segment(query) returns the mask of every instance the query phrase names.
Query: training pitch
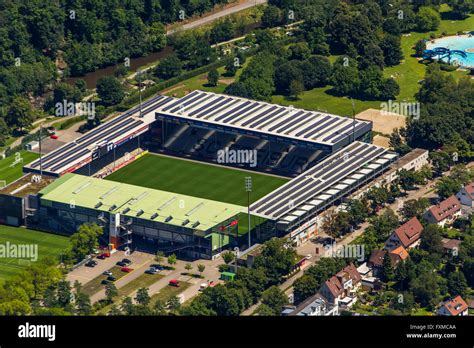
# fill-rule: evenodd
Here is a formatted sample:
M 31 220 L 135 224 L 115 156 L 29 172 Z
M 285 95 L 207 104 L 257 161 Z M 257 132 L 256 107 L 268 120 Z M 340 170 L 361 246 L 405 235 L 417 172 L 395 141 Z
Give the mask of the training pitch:
M 63 236 L 57 235 L 21 228 L 0 225 L 0 245 L 2 245 L 2 249 L 7 246 L 18 245 L 37 245 L 37 254 L 39 260 L 47 256 L 58 258 L 61 253 L 65 250 L 68 244 L 68 238 Z M 21 272 L 26 266 L 34 264 L 31 260 L 16 258 L 5 258 L 4 255 L 0 255 L 0 283 L 8 279 Z

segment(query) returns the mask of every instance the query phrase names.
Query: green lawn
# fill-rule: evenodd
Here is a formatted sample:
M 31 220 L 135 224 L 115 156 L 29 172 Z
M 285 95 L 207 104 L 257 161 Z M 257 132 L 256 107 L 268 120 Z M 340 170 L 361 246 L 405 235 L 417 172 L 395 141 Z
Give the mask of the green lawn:
M 81 289 L 81 291 L 89 296 L 91 296 L 96 293 L 103 289 L 105 289 L 105 285 L 104 285 L 100 282 L 107 279 L 107 276 L 101 274 L 90 281 L 84 285 Z M 118 280 L 127 274 L 127 273 L 121 271 L 121 267 L 117 266 L 114 266 L 108 270 L 111 271 L 113 276 Z
M 426 71 L 426 64 L 413 57 L 414 52 L 413 48 L 417 41 L 421 39 L 429 39 L 430 33 L 421 33 L 413 32 L 406 36 L 402 36 L 401 44 L 405 59 L 401 64 L 393 67 L 389 67 L 384 70 L 385 77 L 394 77 L 400 86 L 400 93 L 396 100 L 400 101 L 415 101 L 415 95 L 419 88 L 419 81 L 423 79 Z M 332 87 L 328 86 L 304 92 L 297 101 L 289 100 L 283 96 L 279 95 L 273 97 L 272 102 L 284 105 L 291 105 L 306 109 L 320 110 L 344 116 L 348 116 L 352 114 L 352 106 L 349 98 L 331 95 L 330 91 Z M 454 35 L 459 31 L 465 31 L 474 29 L 474 15 L 464 20 L 455 21 L 451 20 L 442 20 L 438 30 L 434 32 L 438 36 L 445 32 L 450 35 Z M 370 108 L 380 109 L 380 105 L 381 101 L 367 101 L 355 99 L 355 108 L 357 113 Z M 453 72 L 444 72 L 457 78 L 468 76 L 469 72 L 455 71 Z M 329 58 L 332 63 L 335 60 L 333 56 Z M 442 9 L 446 12 L 446 6 Z
M 191 283 L 181 281 L 180 283 L 180 287 L 176 287 L 168 285 L 163 288 L 157 293 L 152 296 L 151 299 L 150 304 L 151 302 L 151 307 L 153 307 L 155 303 L 159 300 L 165 303 L 170 299 L 175 296 L 176 296 L 188 288 L 191 284 Z
M 251 203 L 255 201 L 285 183 L 288 179 L 216 166 L 202 163 L 198 163 L 185 160 L 150 154 L 139 159 L 107 177 L 106 179 L 165 191 L 177 193 L 244 206 L 247 206 L 247 196 L 244 186 L 245 177 L 249 176 L 253 177 L 253 190 L 250 196 Z
M 164 95 L 180 97 L 184 96 L 188 92 L 196 90 L 200 90 L 208 92 L 219 93 L 223 93 L 228 84 L 239 77 L 243 70 L 248 64 L 251 58 L 248 58 L 242 66 L 242 68 L 237 70 L 236 75 L 232 77 L 223 76 L 225 70 L 224 66 L 217 69 L 220 75 L 219 82 L 217 86 L 213 87 L 207 85 L 207 73 L 196 76 L 189 79 L 181 82 L 171 87 L 165 91 Z
M 22 168 L 25 165 L 37 159 L 39 156 L 38 154 L 26 151 L 21 151 L 19 157 L 22 158 L 22 162 L 18 163 L 12 166 L 16 159 L 16 154 L 12 155 L 0 161 L 0 188 L 4 179 L 8 185 L 9 184 L 19 178 L 23 175 Z
M 68 238 L 63 236 L 57 235 L 21 228 L 0 225 L 0 245 L 4 245 L 6 248 L 6 243 L 14 244 L 31 245 L 29 244 L 37 245 L 38 260 L 47 256 L 58 257 L 65 250 L 68 244 Z M 0 261 L 0 282 L 2 282 L 21 272 L 25 267 L 33 262 L 25 259 L 4 258 L 1 254 Z
M 135 279 L 126 284 L 122 287 L 118 289 L 119 297 L 122 298 L 129 295 L 140 288 L 147 288 L 158 281 L 165 276 L 161 274 L 151 274 L 143 273 Z

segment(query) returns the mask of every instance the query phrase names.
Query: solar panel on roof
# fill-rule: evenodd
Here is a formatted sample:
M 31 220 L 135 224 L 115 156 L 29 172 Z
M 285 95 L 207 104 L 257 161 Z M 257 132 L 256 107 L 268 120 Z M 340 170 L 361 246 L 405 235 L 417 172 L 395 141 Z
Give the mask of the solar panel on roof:
M 220 101 L 226 97 L 223 96 L 221 96 L 212 101 L 191 112 L 187 115 L 192 116 L 193 116 L 211 107 L 216 103 L 220 102 Z
M 173 103 L 169 105 L 168 105 L 162 109 L 162 111 L 166 111 L 170 109 L 175 107 L 176 106 L 181 104 L 185 101 L 191 98 L 199 93 L 198 91 L 194 91 Z
M 280 127 L 284 125 L 290 124 L 288 123 L 288 119 L 285 119 L 279 123 L 276 124 L 269 128 L 268 131 L 271 132 Z M 293 115 L 292 114 L 292 118 L 297 118 L 301 115 L 304 114 L 304 111 L 299 111 Z M 290 122 L 290 123 L 295 121 L 294 120 Z
M 256 116 L 255 116 L 244 122 L 243 122 L 241 126 L 244 127 L 254 122 L 262 117 L 263 117 L 269 113 L 273 112 L 277 107 L 278 106 L 271 106 L 270 108 L 265 110 Z

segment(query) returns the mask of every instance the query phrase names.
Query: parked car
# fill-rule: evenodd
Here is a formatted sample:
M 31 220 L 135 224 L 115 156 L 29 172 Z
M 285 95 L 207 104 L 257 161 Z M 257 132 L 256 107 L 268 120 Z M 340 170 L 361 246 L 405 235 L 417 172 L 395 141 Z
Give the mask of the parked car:
M 107 270 L 102 273 L 102 274 L 106 276 L 111 276 L 112 274 L 112 272 L 108 270 Z
M 58 136 L 54 134 L 49 136 L 51 137 L 49 138 L 54 139 L 58 139 Z
M 133 269 L 128 267 L 122 267 L 121 270 L 123 272 L 129 273 L 133 271 Z
M 119 261 L 115 264 L 118 266 L 123 267 L 127 266 L 127 264 L 121 261 Z
M 110 253 L 108 252 L 103 252 L 105 253 L 101 253 L 98 257 L 97 255 L 97 258 L 102 259 L 104 259 L 110 257 Z
M 120 261 L 126 265 L 128 265 L 132 264 L 132 261 L 128 259 L 125 258 Z
M 305 258 L 308 260 L 312 258 L 314 256 L 311 254 L 307 254 Z
M 111 275 L 110 274 L 107 278 L 108 281 L 116 281 L 117 280 L 115 276 Z
M 85 265 L 87 267 L 94 267 L 98 264 L 97 261 L 92 260 L 88 261 Z
M 177 280 L 170 280 L 169 283 L 170 286 L 179 287 L 180 287 L 180 282 Z
M 202 291 L 208 287 L 210 285 L 207 283 L 201 283 L 200 286 L 199 291 Z
M 164 267 L 158 264 L 153 264 L 149 266 L 151 267 L 149 268 L 154 268 L 159 270 L 163 270 L 164 268 Z
M 156 274 L 160 271 L 158 269 L 151 267 L 145 271 L 145 273 L 150 274 Z
M 110 281 L 109 281 L 105 279 L 101 281 L 101 284 L 106 285 L 110 283 Z

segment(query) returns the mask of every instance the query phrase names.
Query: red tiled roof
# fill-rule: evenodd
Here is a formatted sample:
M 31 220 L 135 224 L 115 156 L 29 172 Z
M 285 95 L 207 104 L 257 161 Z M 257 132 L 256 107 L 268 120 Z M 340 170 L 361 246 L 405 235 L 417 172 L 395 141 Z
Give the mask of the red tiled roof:
M 328 279 L 325 283 L 332 295 L 336 297 L 340 295 L 344 292 L 343 283 L 351 278 L 354 285 L 361 280 L 361 276 L 354 265 L 350 264 L 343 269 L 334 276 Z
M 375 249 L 377 250 L 373 250 L 369 259 L 369 263 L 376 267 L 381 267 L 383 263 L 383 260 L 386 252 L 385 250 Z
M 405 248 L 401 245 L 400 246 L 396 248 L 390 252 L 391 256 L 393 255 L 397 257 L 399 259 L 396 261 L 405 260 L 409 257 L 409 254 Z
M 472 182 L 470 183 L 464 187 L 465 190 L 470 197 L 471 200 L 474 200 L 474 182 Z
M 414 217 L 401 226 L 397 228 L 394 232 L 405 248 L 409 246 L 415 242 L 419 239 L 423 230 L 423 226 L 416 217 Z
M 438 223 L 439 222 L 443 220 L 461 209 L 461 205 L 458 199 L 454 196 L 451 196 L 446 199 L 435 206 L 433 206 L 429 209 L 432 215 Z
M 459 250 L 459 249 L 461 242 L 460 240 L 444 238 L 443 237 L 442 242 L 443 248 L 453 250 L 451 249 L 455 249 Z
M 462 296 L 458 296 L 453 299 L 445 302 L 442 307 L 446 308 L 452 316 L 456 316 L 458 315 L 467 309 L 468 309 L 468 305 L 467 304 L 461 297 Z

